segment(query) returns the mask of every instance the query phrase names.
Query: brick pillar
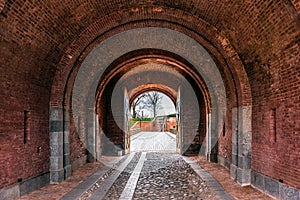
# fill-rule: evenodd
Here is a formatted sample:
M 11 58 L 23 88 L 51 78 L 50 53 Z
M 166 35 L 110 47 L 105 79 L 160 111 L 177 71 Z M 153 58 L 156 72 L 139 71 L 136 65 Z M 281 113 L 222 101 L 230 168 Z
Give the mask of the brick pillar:
M 61 108 L 51 108 L 50 111 L 50 183 L 58 183 L 69 177 L 71 174 L 70 153 L 69 134 L 69 113 Z
M 237 109 L 233 109 L 233 121 L 232 144 L 232 158 L 231 171 L 230 173 L 232 178 L 236 179 L 238 183 L 244 186 L 251 184 L 251 153 L 252 131 L 251 126 L 252 111 L 251 106 L 242 106 Z
M 71 170 L 70 152 L 70 115 L 69 111 L 65 110 L 62 111 L 64 111 L 63 126 L 64 126 L 63 133 L 63 157 L 64 175 L 64 179 L 66 179 L 71 176 L 72 168 Z
M 176 145 L 176 149 L 177 153 L 181 154 L 183 153 L 182 148 L 182 118 L 181 111 L 182 113 L 181 102 L 181 88 L 179 87 L 178 89 L 176 105 L 176 109 L 177 117 L 176 115 L 177 125 L 177 130 Z
M 181 143 L 182 153 L 185 154 L 199 154 L 200 149 L 201 145 L 199 142 L 199 132 L 200 114 L 199 103 L 196 95 L 195 94 L 193 89 L 188 85 L 183 84 L 182 86 L 181 84 L 181 95 L 180 104 L 181 125 L 182 131 L 181 135 L 182 139 L 182 145 Z
M 95 143 L 96 141 L 96 118 L 95 109 L 93 108 L 89 108 L 87 112 L 87 120 L 86 124 L 87 128 L 86 127 L 87 132 L 86 137 L 86 147 L 88 152 L 87 159 L 88 162 L 92 162 L 96 161 L 96 147 Z
M 102 129 L 103 128 L 99 127 L 99 117 L 97 114 L 95 117 L 95 124 L 96 128 L 95 133 L 96 138 L 95 139 L 96 143 L 95 141 L 96 147 L 95 146 L 96 151 L 96 159 L 99 160 L 100 160 L 101 154 L 101 139 Z
M 130 152 L 130 112 L 129 97 L 128 92 L 126 87 L 124 87 L 124 101 L 123 114 L 124 114 L 123 118 L 124 136 L 124 146 L 125 154 L 131 153 Z
M 237 108 L 233 108 L 232 111 L 232 160 L 230 168 L 230 175 L 235 181 L 237 177 L 238 155 L 238 115 Z
M 63 109 L 59 108 L 51 108 L 50 111 L 50 182 L 53 183 L 58 183 L 64 180 L 64 168 L 63 161 L 64 157 L 63 142 L 64 138 L 63 127 Z
M 124 154 L 124 118 L 124 87 L 119 85 L 118 85 L 113 88 L 113 93 L 111 97 L 108 95 L 104 98 L 106 98 L 106 105 L 105 105 L 107 108 L 106 113 L 103 113 L 103 117 L 105 117 L 104 121 L 105 125 L 104 124 L 105 129 L 103 131 L 106 133 L 102 135 L 101 141 L 102 145 L 102 155 L 119 155 L 120 153 Z
M 218 146 L 217 147 L 218 141 L 218 135 L 217 126 L 218 122 L 217 120 L 217 116 L 212 114 L 213 113 L 209 113 L 206 118 L 207 120 L 206 135 L 205 148 L 205 152 L 207 160 L 211 162 L 217 162 Z
M 206 144 L 205 140 L 208 126 L 207 123 L 208 119 L 207 119 L 206 106 L 205 108 L 204 103 L 200 104 L 200 123 L 198 131 L 200 135 L 200 141 L 201 147 L 199 153 L 199 155 L 205 156 L 206 154 Z
M 208 148 L 208 152 L 207 159 L 211 162 L 217 162 L 218 154 L 218 143 L 219 123 L 220 123 L 218 114 L 219 114 L 217 110 L 215 110 L 208 114 L 209 123 L 208 121 L 208 142 L 209 140 Z

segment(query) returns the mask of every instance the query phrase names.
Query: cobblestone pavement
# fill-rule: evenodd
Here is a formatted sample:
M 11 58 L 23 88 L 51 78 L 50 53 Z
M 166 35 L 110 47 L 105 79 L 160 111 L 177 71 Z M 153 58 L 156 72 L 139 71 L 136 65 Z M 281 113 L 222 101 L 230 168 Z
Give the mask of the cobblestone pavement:
M 182 158 L 179 154 L 166 154 L 153 152 L 147 153 L 147 154 L 141 174 L 137 184 L 133 199 L 201 199 L 216 199 L 214 193 L 207 187 L 205 183 L 193 170 Z
M 175 146 L 176 137 L 168 133 L 162 132 L 143 132 L 133 137 L 131 147 L 133 151 L 144 151 L 143 156 L 142 157 L 140 152 L 135 154 L 130 162 L 112 183 L 107 182 L 105 177 L 98 180 L 80 199 L 84 200 L 89 199 L 174 199 L 216 199 L 214 193 L 209 189 L 205 183 L 194 171 L 189 164 L 185 162 L 181 156 L 175 153 Z M 102 188 L 109 187 L 107 191 Z M 111 172 L 109 175 L 113 174 L 115 172 Z M 171 151 L 173 153 L 167 153 Z
M 79 199 L 85 200 L 102 199 L 107 199 L 111 200 L 118 199 L 178 199 L 182 200 L 191 199 L 195 200 L 200 199 L 234 199 L 227 194 L 229 193 L 236 199 L 246 200 L 254 199 L 267 200 L 272 199 L 251 187 L 241 187 L 230 178 L 228 170 L 218 164 L 208 162 L 204 158 L 196 156 L 191 159 L 177 154 L 172 150 L 170 154 L 170 146 L 175 139 L 173 135 L 159 132 L 151 134 L 143 133 L 132 138 L 132 141 L 136 141 L 137 147 L 133 153 L 118 158 L 104 158 L 108 161 L 101 163 L 90 163 L 73 172 L 71 177 L 65 181 L 57 185 L 50 185 L 26 195 L 22 196 L 20 200 L 53 200 L 61 199 L 64 195 L 68 200 Z M 87 187 L 78 196 L 72 196 L 69 194 L 76 194 L 83 184 Z M 105 166 L 113 159 L 114 164 Z M 97 177 L 94 181 L 90 182 L 92 177 Z M 157 142 L 162 145 L 153 144 Z M 159 151 L 154 151 L 156 147 Z M 144 145 L 148 141 L 148 145 Z
M 226 190 L 229 193 L 236 199 L 241 200 L 271 200 L 272 198 L 251 187 L 241 187 L 231 179 L 229 175 L 229 171 L 220 165 L 216 163 L 211 163 L 207 161 L 202 157 L 192 157 L 192 160 L 196 161 L 202 168 L 208 172 L 214 177 L 216 178 L 218 182 L 222 184 L 222 185 Z M 35 191 L 29 194 L 23 196 L 18 200 L 57 200 L 74 188 L 80 183 L 93 173 L 97 171 L 103 165 L 96 162 L 94 163 L 89 163 L 81 167 L 72 173 L 72 177 L 65 181 L 57 185 L 49 185 L 45 187 Z M 149 165 L 146 163 L 152 159 L 148 159 L 150 160 L 145 160 L 144 166 Z M 140 174 L 141 180 L 145 178 L 143 174 Z M 136 191 L 141 191 L 138 187 Z M 152 162 L 156 161 L 154 158 Z M 191 199 L 196 199 L 198 198 L 189 198 Z M 136 196 L 135 199 L 139 199 Z M 150 174 L 152 172 L 147 172 Z M 186 199 L 189 199 L 187 196 Z M 172 154 L 169 155 L 173 156 Z
M 192 199 L 208 199 L 206 200 L 216 199 L 214 193 L 209 189 L 205 183 L 193 170 L 188 163 L 185 162 L 181 156 L 175 153 L 148 152 L 142 154 L 146 155 L 141 159 L 141 153 L 136 153 L 129 163 L 110 187 L 109 191 L 101 191 L 98 195 L 96 190 L 99 190 L 107 184 L 105 180 L 102 179 L 93 185 L 90 190 L 85 193 L 80 199 L 101 199 L 103 195 L 105 199 L 109 200 L 114 199 Z M 136 183 L 127 183 L 134 173 L 137 173 Z M 135 170 L 138 163 L 141 163 L 141 167 L 139 171 Z M 127 187 L 127 193 L 124 193 L 125 187 Z M 132 195 L 128 194 L 132 191 Z
M 140 157 L 141 153 L 137 154 L 136 153 L 133 159 L 127 166 L 117 179 L 109 190 L 104 198 L 105 199 L 119 199 L 122 191 L 123 191 L 130 176 L 138 162 Z
M 99 178 L 95 183 L 91 186 L 90 187 L 82 196 L 80 196 L 79 200 L 86 200 L 90 198 L 94 192 L 100 188 L 104 183 L 107 179 L 109 177 L 113 174 L 117 172 L 117 168 L 124 162 L 127 157 L 128 156 L 124 156 L 123 158 L 109 169 L 100 177 Z

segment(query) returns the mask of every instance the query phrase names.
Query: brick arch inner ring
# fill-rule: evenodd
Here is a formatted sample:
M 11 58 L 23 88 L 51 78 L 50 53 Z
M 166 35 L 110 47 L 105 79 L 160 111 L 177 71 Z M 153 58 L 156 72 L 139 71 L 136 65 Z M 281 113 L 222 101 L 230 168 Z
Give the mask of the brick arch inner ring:
M 69 86 L 72 84 L 81 65 L 86 56 L 100 43 L 108 38 L 125 30 L 128 30 L 134 28 L 141 28 L 149 26 L 167 28 L 181 32 L 198 41 L 214 58 L 214 60 L 222 66 L 226 66 L 227 69 L 223 69 L 227 79 L 232 79 L 232 80 L 229 86 L 233 92 L 237 94 L 236 99 L 233 100 L 235 106 L 246 105 L 251 105 L 252 100 L 251 95 L 251 91 L 247 76 L 245 71 L 242 63 L 237 53 L 225 36 L 214 27 L 203 20 L 186 15 L 174 22 L 167 16 L 160 16 L 162 18 L 141 20 L 143 16 L 139 16 L 135 19 L 132 19 L 116 27 L 109 23 L 105 26 L 99 26 L 99 24 L 103 24 L 103 21 L 116 17 L 114 12 L 111 15 L 90 25 L 80 36 L 79 38 L 72 43 L 62 56 L 61 60 L 58 65 L 57 72 L 53 81 L 52 92 L 50 103 L 50 107 L 60 107 L 63 105 L 69 105 L 67 103 L 70 90 Z M 198 23 L 196 23 L 190 24 L 191 18 Z M 107 27 L 107 25 L 112 25 L 112 27 Z
M 105 153 L 108 153 L 107 149 L 116 152 L 116 149 L 122 150 L 122 146 L 128 146 L 120 144 L 126 137 L 126 129 L 122 129 L 124 125 L 121 120 L 125 118 L 120 115 L 124 106 L 121 105 L 125 97 L 121 95 L 124 92 L 117 89 L 128 87 L 132 89 L 128 91 L 129 103 L 133 100 L 132 95 L 137 95 L 143 92 L 151 90 L 158 90 L 170 96 L 175 106 L 176 107 L 178 85 L 183 86 L 187 89 L 195 92 L 193 102 L 193 109 L 196 113 L 196 117 L 193 123 L 204 133 L 206 132 L 205 127 L 202 125 L 206 123 L 206 114 L 209 109 L 209 100 L 205 99 L 203 92 L 209 95 L 206 88 L 200 88 L 205 85 L 204 80 L 200 81 L 201 75 L 194 72 L 191 65 L 181 57 L 165 51 L 156 49 L 141 49 L 124 55 L 114 61 L 103 74 L 100 81 L 98 78 L 95 82 L 99 81 L 97 88 L 97 92 L 95 103 L 98 116 L 104 116 L 105 120 L 100 117 L 99 119 L 99 123 L 102 128 L 101 135 L 105 137 L 104 142 L 108 140 L 115 144 L 114 147 L 106 147 L 106 144 L 102 144 Z M 168 77 L 161 76 L 167 81 L 165 82 L 168 87 L 162 84 L 144 84 L 141 82 L 135 83 L 131 85 L 128 80 L 133 78 L 134 82 L 135 82 L 134 75 L 143 73 L 142 77 L 151 78 L 147 80 L 156 83 L 161 83 L 159 79 L 156 79 L 155 72 L 161 73 L 164 72 L 170 76 Z M 160 68 L 142 68 L 142 73 L 141 71 L 140 67 L 149 64 L 157 64 Z M 112 95 L 114 88 L 120 93 L 117 97 Z M 170 80 L 174 79 L 173 83 L 177 83 L 175 85 L 169 86 Z M 185 125 L 188 126 L 189 121 L 186 117 Z M 116 133 L 119 136 L 115 136 L 116 134 L 111 134 L 112 131 Z M 183 150 L 189 150 L 186 145 Z M 201 111 L 197 109 L 201 105 Z M 206 137 L 202 134 L 202 140 Z M 120 84 L 118 87 L 117 84 L 120 80 Z M 93 95 L 91 97 L 87 99 L 93 99 Z M 195 148 L 198 144 L 193 144 Z M 143 74 L 146 70 L 147 75 Z M 202 117 L 199 117 L 200 111 Z M 110 103 L 115 101 L 118 103 Z M 196 129 L 194 133 L 198 132 Z
M 176 106 L 177 94 L 177 92 L 173 89 L 165 85 L 159 84 L 144 84 L 128 92 L 129 98 L 129 104 L 131 108 L 132 104 L 137 97 L 142 94 L 145 93 L 153 91 L 159 92 L 164 94 L 170 98 L 174 105 L 175 106 Z
M 173 69 L 173 72 L 167 71 L 171 74 L 175 76 L 183 76 L 179 79 L 187 79 L 189 83 L 193 88 L 193 90 L 198 91 L 198 95 L 205 108 L 207 113 L 211 108 L 211 98 L 208 90 L 206 84 L 201 75 L 194 66 L 182 57 L 171 52 L 160 49 L 145 49 L 141 49 L 126 53 L 118 58 L 113 62 L 110 65 L 103 74 L 100 80 L 97 75 L 94 81 L 93 79 L 93 84 L 97 85 L 95 102 L 96 112 L 98 112 L 97 105 L 104 93 L 104 91 L 107 86 L 112 79 L 119 79 L 130 70 L 135 70 L 135 68 L 146 63 L 155 63 L 167 66 Z M 89 92 L 90 95 L 87 99 L 93 100 L 94 96 L 94 89 L 93 92 Z M 174 92 L 171 92 L 172 96 L 176 96 Z M 173 88 L 174 91 L 179 88 Z M 88 104 L 92 105 L 93 101 Z M 175 97 L 170 99 L 174 99 L 175 103 Z M 115 82 L 118 80 L 114 80 Z
M 212 148 L 216 148 L 219 130 L 223 122 L 226 109 L 226 99 L 225 88 L 220 72 L 212 58 L 209 54 L 201 45 L 191 38 L 179 32 L 163 28 L 149 27 L 147 28 L 139 28 L 125 31 L 114 36 L 99 44 L 85 59 L 76 78 L 72 94 L 72 98 L 76 97 L 80 98 L 88 95 L 84 93 L 88 93 L 91 95 L 96 94 L 96 102 L 98 102 L 98 96 L 102 96 L 103 89 L 99 92 L 98 88 L 106 88 L 105 85 L 108 81 L 102 81 L 99 86 L 99 80 L 106 72 L 114 74 L 111 70 L 106 70 L 116 60 L 129 52 L 135 52 L 140 49 L 158 49 L 183 58 L 194 67 L 199 75 L 194 76 L 195 79 L 201 77 L 204 81 L 206 88 L 204 91 L 214 98 L 210 98 L 212 107 L 208 112 L 212 119 L 207 127 L 211 129 L 209 138 L 213 138 L 209 142 L 208 154 L 211 154 Z M 84 106 L 94 111 L 99 109 L 93 109 L 96 106 L 94 98 L 88 98 L 88 100 L 83 99 L 79 99 L 78 102 L 85 102 Z M 79 112 L 80 106 L 72 106 L 72 114 L 75 115 L 84 111 Z M 118 78 L 113 75 L 109 75 L 107 80 L 109 80 L 111 77 Z M 188 71 L 190 67 L 186 67 L 182 71 Z M 93 149 L 91 154 L 96 154 Z M 214 152 L 214 158 L 217 152 Z M 119 73 L 117 69 L 115 73 Z

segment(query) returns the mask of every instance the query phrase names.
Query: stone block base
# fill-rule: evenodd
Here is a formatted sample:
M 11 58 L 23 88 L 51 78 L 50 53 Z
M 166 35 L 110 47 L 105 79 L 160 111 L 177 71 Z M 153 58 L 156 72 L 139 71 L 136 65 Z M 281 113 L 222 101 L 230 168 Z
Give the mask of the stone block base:
M 0 190 L 0 199 L 3 200 L 14 200 L 19 198 L 20 196 L 20 190 L 19 185 L 15 185 L 15 186 L 9 188 L 5 188 Z
M 7 188 L 1 189 L 0 192 L 0 199 L 3 200 L 12 200 L 17 199 L 21 196 L 29 193 L 33 191 L 41 188 L 49 184 L 50 182 L 50 173 L 48 172 L 37 176 L 23 181 L 14 186 Z
M 232 164 L 230 166 L 230 177 L 235 180 L 237 179 L 237 166 Z
M 72 170 L 71 165 L 68 165 L 64 167 L 64 177 L 65 175 L 64 179 L 66 179 L 71 176 Z
M 242 186 L 247 186 L 251 184 L 251 169 L 243 169 L 238 167 L 237 170 L 237 179 L 236 179 L 238 183 Z
M 231 162 L 226 158 L 222 156 L 218 155 L 218 163 L 224 167 L 228 169 L 230 169 Z
M 55 170 L 51 171 L 50 172 L 50 176 L 51 184 L 54 183 L 54 184 L 62 182 L 64 179 L 64 169 L 60 169 L 62 170 L 54 171 Z
M 278 199 L 285 200 L 300 200 L 300 191 L 283 183 L 281 183 L 285 180 L 278 181 L 269 177 L 263 175 L 254 171 L 252 171 L 251 176 L 251 182 L 254 187 L 271 196 Z
M 72 162 L 71 167 L 72 171 L 76 170 L 77 169 L 87 163 L 87 156 L 82 156 L 84 157 L 81 157 Z

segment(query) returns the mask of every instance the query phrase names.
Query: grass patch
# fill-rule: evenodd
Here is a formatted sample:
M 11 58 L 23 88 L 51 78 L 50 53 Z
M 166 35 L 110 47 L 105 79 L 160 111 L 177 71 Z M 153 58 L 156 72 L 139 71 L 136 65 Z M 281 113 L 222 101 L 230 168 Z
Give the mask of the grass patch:
M 138 118 L 132 118 L 130 121 L 130 127 L 132 127 L 135 123 L 140 121 L 141 120 Z M 142 122 L 152 121 L 154 119 L 152 118 L 145 118 L 141 119 Z

